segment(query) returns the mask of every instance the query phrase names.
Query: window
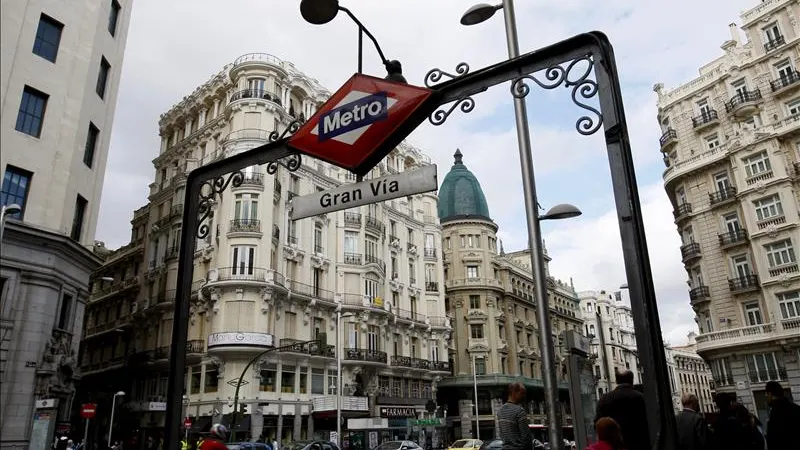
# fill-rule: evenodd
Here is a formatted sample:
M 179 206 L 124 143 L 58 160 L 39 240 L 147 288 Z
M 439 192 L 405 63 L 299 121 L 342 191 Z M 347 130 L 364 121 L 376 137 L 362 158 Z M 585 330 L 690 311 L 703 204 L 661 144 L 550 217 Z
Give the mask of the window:
M 470 279 L 475 279 L 479 278 L 479 273 L 478 266 L 472 265 L 470 265 L 466 267 L 467 274 L 467 278 Z
M 15 127 L 16 130 L 34 137 L 39 138 L 41 133 L 47 102 L 49 97 L 48 95 L 28 86 L 24 87 Z
M 710 118 L 712 109 L 708 102 L 708 98 L 704 98 L 696 103 L 698 109 L 699 115 L 706 119 Z
M 716 186 L 718 192 L 725 193 L 727 198 L 728 191 L 731 187 L 729 177 L 727 172 L 722 172 L 714 175 L 714 182 Z
M 727 232 L 736 234 L 740 232 L 741 228 L 738 216 L 736 212 L 723 216 L 723 223 L 725 228 Z
M 484 337 L 483 329 L 483 325 L 481 324 L 471 324 L 470 327 L 470 338 L 475 339 L 483 339 Z
M 313 277 L 312 280 L 312 284 L 315 296 L 319 296 L 322 288 L 323 290 L 323 272 L 321 268 L 314 268 L 312 273 Z
M 365 248 L 364 250 L 366 262 L 376 262 L 378 258 L 378 243 L 377 239 L 371 236 L 365 236 Z
M 359 233 L 352 231 L 345 231 L 344 238 L 344 252 L 347 254 L 354 254 L 358 253 L 359 245 L 358 246 L 359 237 Z
M 260 383 L 259 390 L 263 392 L 275 392 L 276 388 L 277 372 L 275 364 L 269 364 L 260 369 Z
M 743 305 L 744 312 L 746 324 L 749 326 L 753 326 L 762 324 L 763 322 L 759 304 L 756 302 L 751 302 Z
M 780 293 L 776 295 L 781 313 L 782 319 L 788 319 L 800 317 L 800 291 Z
M 218 391 L 219 371 L 217 367 L 213 365 L 206 365 L 205 368 L 205 380 L 204 393 L 214 393 Z
M 59 48 L 61 35 L 64 25 L 49 16 L 41 14 L 33 46 L 32 52 L 37 55 L 55 64 Z
M 62 297 L 59 314 L 57 328 L 63 330 L 69 330 L 71 319 L 73 300 L 73 295 L 65 293 Z
M 766 150 L 747 157 L 742 160 L 745 166 L 745 170 L 747 177 L 753 177 L 767 172 L 771 172 L 771 164 Z
M 284 321 L 284 337 L 289 338 L 295 338 L 296 334 L 297 314 L 293 312 L 288 312 L 284 312 L 283 323 Z
M 480 309 L 481 307 L 480 296 L 478 295 L 470 295 L 469 298 L 470 305 L 470 309 Z
M 372 301 L 374 298 L 379 297 L 379 284 L 377 278 L 373 275 L 370 274 L 365 277 L 365 295 Z
M 778 63 L 774 65 L 776 73 L 779 79 L 786 85 L 790 82 L 795 80 L 796 72 L 794 68 L 791 63 L 791 60 L 787 58 Z
M 82 235 L 83 227 L 84 220 L 88 201 L 81 196 L 77 195 L 74 214 L 71 233 L 70 236 L 72 240 L 80 241 Z
M 83 161 L 87 167 L 92 168 L 95 153 L 99 134 L 99 130 L 94 124 L 90 122 L 87 135 L 84 152 Z
M 295 366 L 289 366 L 285 365 L 282 366 L 281 379 L 281 393 L 295 393 Z
M 394 333 L 393 336 L 393 355 L 398 356 L 402 355 L 401 354 L 401 338 L 399 333 Z
M 253 275 L 254 271 L 254 260 L 255 246 L 236 246 L 232 248 L 232 262 L 231 275 Z
M 308 367 L 301 367 L 299 377 L 299 394 L 307 394 L 308 374 Z
M 431 249 L 429 250 L 435 249 L 435 238 L 433 234 L 427 233 L 425 235 L 425 249 Z
M 438 362 L 439 360 L 439 352 L 438 341 L 434 340 L 429 340 L 428 345 L 430 349 L 430 360 L 434 362 Z
M 757 218 L 760 221 L 771 219 L 776 217 L 780 217 L 784 215 L 779 194 L 775 194 L 765 198 L 759 199 L 753 202 Z
M 338 373 L 336 370 L 332 370 L 328 369 L 328 395 L 337 395 L 338 377 Z
M 106 57 L 101 57 L 100 67 L 97 80 L 96 91 L 97 95 L 102 99 L 103 99 L 105 95 L 111 66 L 105 58 Z
M 314 253 L 323 253 L 323 237 L 322 224 L 319 222 L 314 222 Z
M 756 383 L 782 379 L 778 369 L 781 365 L 778 361 L 774 353 L 762 353 L 760 354 L 755 354 L 747 355 L 746 359 L 748 371 L 750 377 L 750 381 Z
M 379 327 L 372 325 L 371 324 L 368 328 L 367 338 L 368 336 L 368 351 L 380 351 L 380 331 Z
M 705 137 L 705 142 L 708 149 L 714 149 L 719 147 L 720 145 L 720 141 L 717 133 L 714 133 L 710 135 Z
M 766 245 L 765 246 L 767 253 L 767 258 L 769 262 L 770 268 L 773 268 L 795 263 L 796 259 L 795 253 L 791 241 L 788 239 L 782 241 Z
M 796 99 L 786 103 L 786 107 L 788 114 L 788 116 L 794 116 L 800 114 L 800 99 Z
M 108 30 L 112 37 L 115 36 L 119 15 L 121 8 L 120 4 L 115 0 L 111 0 L 111 7 L 109 15 L 108 26 Z
M 324 380 L 325 382 L 324 373 L 324 369 L 316 368 L 312 368 L 311 379 L 311 394 L 324 394 Z
M 776 21 L 767 26 L 762 29 L 764 33 L 766 43 L 774 45 L 777 45 L 783 42 L 783 38 L 778 25 Z
M 410 342 L 410 356 L 413 358 L 418 358 L 419 339 L 415 337 L 411 337 Z
M 235 194 L 234 215 L 235 220 L 258 220 L 258 194 Z
M 744 79 L 740 79 L 730 84 L 733 90 L 733 96 L 736 96 L 744 98 L 748 92 L 746 80 Z
M 478 357 L 474 359 L 474 366 L 475 374 L 478 375 L 482 375 L 486 374 L 486 365 L 485 358 L 481 357 Z
M 749 264 L 749 259 L 746 253 L 741 255 L 738 255 L 731 258 L 733 269 L 734 276 L 738 278 L 744 278 L 752 274 Z
M 248 81 L 248 88 L 251 92 L 251 95 L 256 96 L 260 95 L 265 89 L 265 80 L 262 78 L 249 78 Z
M 10 165 L 7 165 L 2 184 L 2 188 L 0 191 L 0 206 L 6 206 L 15 204 L 21 207 L 21 211 L 17 213 L 8 215 L 9 217 L 21 220 L 24 214 L 31 179 L 33 175 L 32 173 L 15 167 Z
M 195 366 L 191 368 L 190 394 L 199 394 L 201 389 L 202 366 Z

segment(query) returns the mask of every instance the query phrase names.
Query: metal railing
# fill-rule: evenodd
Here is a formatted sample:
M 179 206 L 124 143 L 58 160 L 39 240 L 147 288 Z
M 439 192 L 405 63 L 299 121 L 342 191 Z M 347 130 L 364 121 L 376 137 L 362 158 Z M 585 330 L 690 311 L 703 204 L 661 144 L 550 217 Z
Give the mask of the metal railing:
M 772 39 L 771 39 L 764 43 L 765 52 L 769 52 L 782 46 L 786 44 L 785 36 L 779 35 Z
M 701 248 L 699 243 L 694 242 L 681 246 L 680 248 L 682 256 L 682 261 L 686 262 L 687 261 L 701 255 Z
M 217 268 L 217 279 L 220 281 L 236 280 L 259 281 L 265 281 L 265 277 L 267 269 L 258 267 L 243 267 L 227 267 Z
M 732 291 L 736 291 L 749 290 L 754 288 L 758 288 L 760 285 L 758 276 L 754 274 L 743 276 L 728 280 L 729 289 Z
M 426 292 L 439 292 L 439 283 L 434 281 L 426 281 L 425 284 L 425 288 Z
M 400 356 L 391 356 L 391 365 L 395 366 L 418 369 L 431 370 L 431 361 L 419 358 L 414 357 Z
M 713 109 L 706 110 L 702 110 L 700 115 L 693 117 L 692 120 L 693 127 L 696 128 L 711 122 L 717 121 L 719 118 L 717 111 Z
M 435 248 L 424 248 L 424 257 L 429 258 L 434 258 L 437 256 L 437 252 Z
M 365 219 L 365 229 L 374 231 L 380 234 L 384 232 L 385 226 L 382 221 L 375 217 L 367 215 Z
M 418 248 L 415 244 L 408 242 L 407 245 L 407 251 L 412 252 L 416 252 Z
M 344 222 L 346 226 L 350 226 L 359 227 L 361 226 L 361 213 L 345 212 L 344 215 Z
M 777 79 L 770 81 L 770 85 L 773 92 L 778 91 L 785 88 L 800 82 L 800 73 L 796 70 L 786 73 L 782 73 Z
M 387 364 L 387 353 L 382 351 L 353 348 L 344 348 L 344 360 L 372 362 Z
M 335 358 L 335 345 L 321 345 L 317 342 L 311 342 L 288 338 L 284 338 L 279 341 L 281 352 L 295 353 L 326 357 L 331 358 Z
M 746 241 L 748 238 L 748 234 L 746 229 L 742 228 L 737 230 L 721 234 L 718 235 L 720 246 L 726 246 L 736 244 Z
M 704 298 L 708 298 L 710 295 L 710 291 L 708 286 L 697 286 L 699 287 L 692 288 L 689 292 L 690 300 L 695 300 Z
M 261 221 L 257 219 L 234 219 L 230 221 L 229 232 L 246 232 L 261 233 Z
M 294 293 L 331 302 L 334 301 L 334 292 L 329 290 L 323 289 L 317 286 L 309 285 L 293 280 L 288 280 L 288 288 Z
M 737 193 L 737 189 L 733 186 L 729 186 L 709 194 L 709 200 L 711 205 L 713 205 L 729 200 L 735 199 Z
M 743 104 L 760 101 L 763 98 L 759 89 L 754 89 L 756 90 L 750 91 L 750 90 L 741 92 L 734 95 L 725 105 L 727 113 L 733 111 Z
M 680 205 L 679 203 L 673 213 L 673 214 L 676 219 L 692 212 L 692 204 L 687 202 L 681 204 Z
M 364 257 L 365 264 L 375 264 L 378 266 L 381 273 L 385 274 L 385 261 L 384 261 L 380 258 L 376 256 L 368 254 L 367 253 Z
M 358 265 L 362 265 L 362 255 L 358 253 L 344 253 L 344 263 L 347 264 Z
M 255 89 L 245 89 L 236 92 L 231 95 L 230 102 L 231 103 L 238 100 L 247 99 L 261 99 L 270 101 L 279 105 L 283 105 L 279 96 L 271 92 L 265 90 Z
M 436 371 L 447 372 L 451 372 L 451 369 L 449 361 L 433 361 L 431 364 L 431 369 Z
M 429 316 L 428 319 L 431 326 L 438 327 L 445 327 L 447 324 L 447 317 L 441 316 Z
M 659 140 L 661 148 L 662 147 L 663 147 L 668 143 L 673 140 L 677 140 L 677 132 L 673 129 L 669 128 L 662 134 Z
M 233 65 L 234 67 L 250 62 L 263 62 L 282 67 L 282 60 L 273 55 L 265 53 L 248 53 L 239 57 L 234 61 Z
M 262 173 L 256 172 L 245 172 L 244 175 L 241 186 L 250 185 L 263 186 L 264 182 L 264 177 Z
M 315 244 L 314 247 L 314 252 L 318 254 L 320 254 L 324 253 L 324 249 L 323 246 Z

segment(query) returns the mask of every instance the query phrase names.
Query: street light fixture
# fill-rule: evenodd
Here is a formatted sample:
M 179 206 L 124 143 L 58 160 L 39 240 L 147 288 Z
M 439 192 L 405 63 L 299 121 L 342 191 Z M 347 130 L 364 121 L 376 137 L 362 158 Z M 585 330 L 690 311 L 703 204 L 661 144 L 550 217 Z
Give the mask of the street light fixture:
M 349 317 L 354 317 L 357 315 L 353 313 L 341 314 L 341 303 L 337 308 L 336 337 L 336 349 L 337 371 L 337 388 L 336 392 L 337 396 L 337 412 L 336 416 L 337 424 L 337 444 L 341 449 L 342 435 L 341 437 L 342 393 L 343 388 L 342 377 L 342 366 L 343 340 L 341 336 L 341 319 Z
M 549 301 L 546 291 L 547 281 L 540 225 L 541 220 L 558 219 L 579 215 L 580 211 L 568 205 L 558 205 L 541 217 L 538 213 L 538 203 L 533 165 L 526 103 L 524 97 L 514 96 L 515 119 L 520 160 L 529 244 L 531 248 L 531 266 L 533 270 L 535 295 L 541 345 L 545 404 L 548 422 L 548 432 L 551 449 L 560 450 L 563 446 L 561 420 L 558 409 L 558 392 L 556 364 L 549 311 Z M 498 9 L 503 9 L 508 57 L 512 59 L 519 56 L 519 46 L 513 0 L 503 0 L 501 4 L 494 6 L 486 4 L 478 4 L 467 10 L 460 19 L 463 25 L 474 25 L 490 19 Z
M 385 56 L 377 40 L 374 36 L 355 16 L 350 10 L 344 7 L 340 6 L 338 0 L 301 0 L 300 5 L 300 11 L 303 18 L 309 23 L 316 25 L 323 25 L 333 20 L 337 15 L 339 11 L 343 11 L 352 19 L 359 29 L 358 62 L 358 73 L 362 73 L 363 65 L 363 34 L 367 35 L 373 43 L 383 64 L 387 71 L 386 79 L 392 81 L 406 83 L 406 79 L 402 74 L 402 66 L 400 62 L 396 60 L 388 60 Z
M 548 220 L 558 220 L 572 218 L 582 215 L 582 211 L 575 206 L 570 204 L 558 204 L 549 209 L 545 214 L 539 216 L 539 221 Z
M 122 391 L 118 391 L 118 392 L 114 394 L 112 402 L 112 407 L 109 425 L 108 436 L 107 442 L 109 449 L 111 446 L 112 436 L 114 419 L 116 400 L 117 396 L 124 396 L 126 392 Z
M 20 213 L 23 209 L 17 204 L 11 204 L 3 206 L 0 210 L 0 242 L 2 242 L 2 238 L 7 217 L 16 214 Z

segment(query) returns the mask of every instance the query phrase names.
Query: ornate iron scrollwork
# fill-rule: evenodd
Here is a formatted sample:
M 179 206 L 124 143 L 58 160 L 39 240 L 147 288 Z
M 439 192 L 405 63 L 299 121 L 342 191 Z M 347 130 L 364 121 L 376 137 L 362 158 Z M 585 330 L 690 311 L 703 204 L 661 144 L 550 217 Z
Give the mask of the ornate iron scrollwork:
M 212 205 L 217 194 L 222 192 L 230 185 L 233 187 L 241 186 L 244 180 L 244 173 L 240 171 L 230 173 L 227 177 L 221 176 L 214 179 L 205 181 L 201 186 L 199 195 L 200 199 L 198 206 L 198 211 L 199 217 L 196 233 L 197 239 L 203 239 L 207 237 L 210 231 L 209 227 L 205 222 L 210 215 L 212 210 Z
M 459 99 L 452 103 L 448 109 L 438 109 L 429 115 L 429 120 L 432 125 L 437 126 L 443 124 L 454 110 L 455 110 L 458 106 L 463 113 L 469 113 L 475 108 L 475 101 L 470 95 Z
M 574 103 L 581 108 L 593 113 L 597 117 L 583 116 L 577 119 L 575 126 L 577 131 L 583 135 L 592 135 L 602 126 L 603 116 L 599 110 L 581 101 L 594 97 L 598 91 L 597 82 L 589 77 L 594 67 L 594 61 L 589 54 L 569 62 L 565 67 L 561 65 L 551 66 L 544 70 L 544 81 L 533 75 L 526 75 L 516 78 L 511 85 L 511 94 L 517 98 L 525 98 L 530 92 L 530 86 L 526 85 L 526 80 L 532 81 L 542 88 L 549 90 L 557 88 L 563 84 L 565 88 L 572 88 L 571 96 Z M 581 63 L 586 63 L 583 71 L 573 70 Z
M 426 75 L 424 81 L 426 87 L 430 88 L 440 81 L 443 77 L 447 77 L 451 79 L 454 79 L 469 73 L 469 65 L 464 62 L 460 62 L 455 69 L 456 75 L 440 70 L 442 69 L 435 68 L 429 71 Z
M 266 170 L 268 174 L 273 175 L 277 172 L 279 164 L 284 166 L 291 172 L 298 170 L 302 163 L 301 154 L 293 154 L 286 158 L 284 162 L 274 161 L 267 164 Z M 271 132 L 269 136 L 269 142 L 274 142 L 285 138 L 297 132 L 304 122 L 302 119 L 297 119 L 289 123 L 289 125 L 280 134 L 276 131 Z
M 270 142 L 275 142 L 283 139 L 295 133 L 302 125 L 304 121 L 300 119 L 296 119 L 289 123 L 287 127 L 280 133 L 276 130 L 269 133 L 268 140 Z

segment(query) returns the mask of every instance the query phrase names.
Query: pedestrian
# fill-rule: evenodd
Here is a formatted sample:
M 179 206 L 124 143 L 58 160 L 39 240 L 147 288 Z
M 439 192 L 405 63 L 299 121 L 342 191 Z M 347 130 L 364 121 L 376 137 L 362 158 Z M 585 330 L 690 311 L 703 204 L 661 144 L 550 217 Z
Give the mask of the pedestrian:
M 595 423 L 601 418 L 610 417 L 618 424 L 627 450 L 652 450 L 647 420 L 647 415 L 645 399 L 643 394 L 633 387 L 634 375 L 630 370 L 624 369 L 615 374 L 617 386 L 614 390 L 608 392 L 602 396 L 598 403 L 595 419 Z
M 593 444 L 586 448 L 586 450 L 623 450 L 626 448 L 624 445 L 622 433 L 618 423 L 609 417 L 602 417 L 595 422 L 595 429 L 597 437 L 597 441 Z M 682 446 L 681 450 L 685 450 Z
M 766 437 L 768 450 L 798 450 L 800 447 L 800 437 L 798 437 L 798 429 L 800 426 L 800 406 L 794 403 L 786 397 L 783 387 L 777 381 L 769 381 L 765 386 L 767 400 L 770 410 L 767 425 L 767 435 Z
M 735 416 L 744 431 L 743 444 L 747 450 L 765 450 L 766 444 L 764 437 L 757 426 L 757 420 L 753 414 L 743 405 L 737 403 L 734 407 Z
M 745 450 L 749 449 L 750 436 L 747 430 L 742 423 L 737 417 L 736 412 L 735 395 L 730 393 L 716 393 L 714 400 L 719 410 L 714 426 L 714 439 L 718 450 Z
M 227 438 L 228 432 L 227 428 L 221 424 L 215 424 L 211 426 L 208 438 L 204 440 L 199 450 L 228 450 L 227 447 L 224 443 Z
M 677 415 L 677 421 L 678 441 L 682 450 L 710 450 L 712 447 L 712 442 L 711 433 L 705 419 L 699 413 L 700 409 L 698 397 L 694 394 L 684 393 L 681 398 L 683 409 Z
M 275 439 L 273 439 L 272 442 L 272 450 L 279 450 L 279 445 L 277 440 Z
M 517 382 L 509 385 L 507 402 L 497 411 L 496 417 L 499 427 L 499 438 L 502 442 L 502 450 L 532 450 L 533 446 L 533 438 L 530 431 L 528 415 L 522 404 L 524 402 L 526 394 L 526 388 L 522 384 Z

